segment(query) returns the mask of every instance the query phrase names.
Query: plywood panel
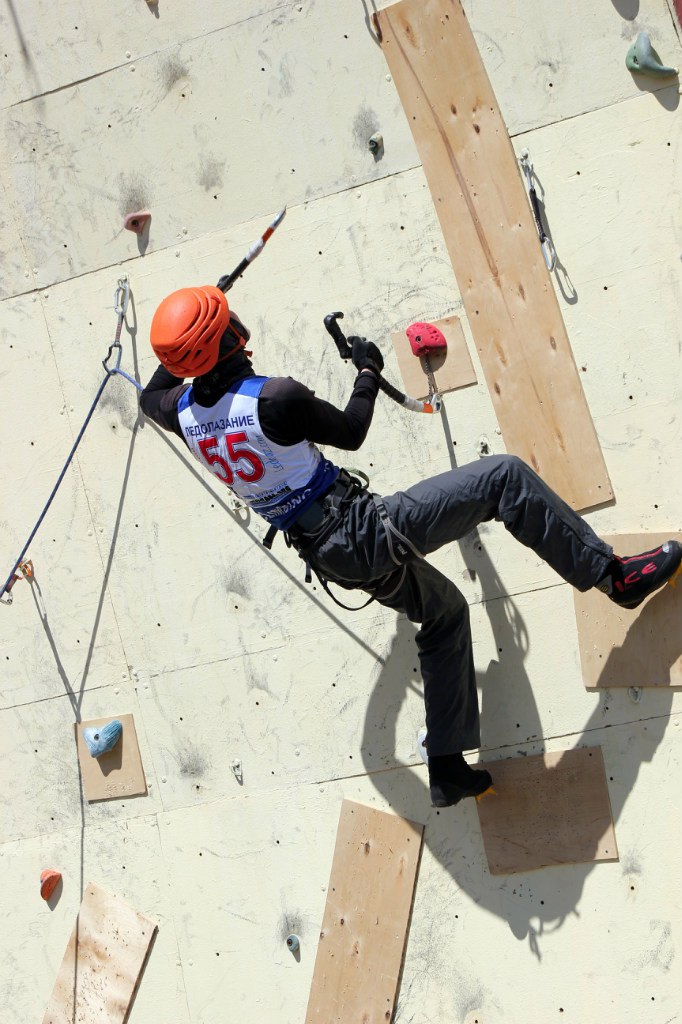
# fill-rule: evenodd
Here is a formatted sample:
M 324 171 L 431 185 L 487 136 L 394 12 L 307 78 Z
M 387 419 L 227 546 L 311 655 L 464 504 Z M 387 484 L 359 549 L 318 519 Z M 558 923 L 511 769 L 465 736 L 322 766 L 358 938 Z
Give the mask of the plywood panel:
M 436 351 L 429 357 L 439 394 L 475 384 L 477 380 L 475 371 L 469 353 L 460 319 L 455 316 L 450 316 L 429 322 L 440 329 L 447 341 L 447 350 L 443 352 Z M 430 392 L 424 362 L 413 354 L 405 330 L 391 334 L 393 344 L 406 393 L 421 399 L 427 398 Z
M 383 49 L 419 151 L 507 449 L 525 460 L 577 510 L 601 504 L 612 498 L 612 490 L 553 288 L 539 247 L 536 229 L 511 143 L 472 34 L 459 2 L 451 0 L 405 0 L 378 13 Z
M 147 793 L 147 787 L 139 750 L 133 715 L 114 715 L 74 724 L 84 797 L 89 801 L 137 796 Z M 85 728 L 102 726 L 116 717 L 121 722 L 123 729 L 121 738 L 113 749 L 98 757 L 91 757 L 82 733 Z
M 491 874 L 496 875 L 530 871 L 546 866 L 618 859 L 617 849 L 601 748 L 595 746 L 499 761 L 486 765 L 493 776 L 495 792 L 482 797 L 477 804 L 484 846 Z
M 71 937 L 68 944 L 43 1021 L 48 1024 L 124 1024 L 157 928 L 157 924 L 93 882 L 87 887 Z
M 587 689 L 625 687 L 682 686 L 682 583 L 674 582 L 649 597 L 635 610 L 621 609 L 595 589 L 584 593 L 574 592 L 574 598 L 583 680 Z M 682 542 L 682 533 L 672 531 L 668 533 L 625 534 L 605 535 L 604 539 L 614 547 L 614 551 L 622 556 L 652 549 L 671 537 Z
M 383 1024 L 392 1018 L 405 946 L 424 827 L 370 807 L 345 800 L 342 806 L 323 922 L 305 1024 L 358 1021 L 368 1024 Z

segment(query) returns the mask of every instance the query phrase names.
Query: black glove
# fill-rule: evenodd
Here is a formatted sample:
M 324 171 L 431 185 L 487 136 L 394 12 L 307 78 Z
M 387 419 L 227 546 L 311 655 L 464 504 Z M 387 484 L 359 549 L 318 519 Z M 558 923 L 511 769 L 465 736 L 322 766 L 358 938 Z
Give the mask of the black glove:
M 381 375 L 384 365 L 384 361 L 381 353 L 379 349 L 373 342 L 369 342 L 364 338 L 353 336 L 347 339 L 352 346 L 352 361 L 355 367 L 360 371 L 364 369 L 370 369 Z

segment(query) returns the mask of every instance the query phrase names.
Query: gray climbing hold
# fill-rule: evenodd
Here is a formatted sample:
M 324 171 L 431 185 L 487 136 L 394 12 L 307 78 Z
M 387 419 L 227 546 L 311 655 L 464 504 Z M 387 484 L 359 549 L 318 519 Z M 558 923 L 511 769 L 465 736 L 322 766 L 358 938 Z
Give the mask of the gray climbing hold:
M 659 77 L 667 77 L 679 74 L 679 68 L 665 66 L 661 63 L 652 47 L 649 35 L 645 32 L 640 32 L 635 41 L 628 50 L 625 62 L 628 69 L 633 72 L 644 73 Z
M 122 734 L 122 724 L 119 720 L 115 719 L 100 727 L 91 727 L 83 729 L 83 737 L 90 753 L 91 757 L 99 757 L 103 754 L 112 750 L 119 740 Z

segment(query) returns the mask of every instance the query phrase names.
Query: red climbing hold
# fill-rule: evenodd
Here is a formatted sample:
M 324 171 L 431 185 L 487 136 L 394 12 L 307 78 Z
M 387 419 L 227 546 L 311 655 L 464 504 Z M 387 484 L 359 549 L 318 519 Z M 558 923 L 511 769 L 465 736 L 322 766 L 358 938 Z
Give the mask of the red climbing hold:
M 124 220 L 124 228 L 130 230 L 139 235 L 144 232 L 151 218 L 151 213 L 148 211 L 137 211 L 126 216 Z
M 423 322 L 415 322 L 406 329 L 406 333 L 411 345 L 412 351 L 415 356 L 422 356 L 427 355 L 432 351 L 444 349 L 447 347 L 447 342 L 442 332 L 435 325 Z
M 45 901 L 49 900 L 62 877 L 61 873 L 52 869 L 46 869 L 41 872 L 40 881 L 41 882 L 40 891 L 41 896 Z

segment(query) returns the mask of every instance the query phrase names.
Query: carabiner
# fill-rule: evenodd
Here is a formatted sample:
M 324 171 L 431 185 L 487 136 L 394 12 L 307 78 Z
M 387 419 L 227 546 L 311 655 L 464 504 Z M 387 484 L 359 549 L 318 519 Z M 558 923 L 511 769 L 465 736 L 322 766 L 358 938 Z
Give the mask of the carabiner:
M 533 215 L 536 225 L 544 261 L 549 272 L 554 272 L 556 265 L 556 253 L 552 243 L 544 230 L 538 197 L 533 181 L 533 166 L 528 149 L 523 149 L 520 156 L 520 162 L 526 181 Z
M 541 240 L 541 247 L 546 265 L 549 272 L 554 272 L 556 265 L 556 253 L 550 239 L 546 235 Z
M 128 277 L 125 275 L 118 280 L 118 286 L 115 292 L 114 299 L 114 309 L 116 314 L 122 318 L 126 316 L 130 293 Z

